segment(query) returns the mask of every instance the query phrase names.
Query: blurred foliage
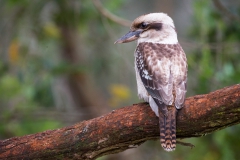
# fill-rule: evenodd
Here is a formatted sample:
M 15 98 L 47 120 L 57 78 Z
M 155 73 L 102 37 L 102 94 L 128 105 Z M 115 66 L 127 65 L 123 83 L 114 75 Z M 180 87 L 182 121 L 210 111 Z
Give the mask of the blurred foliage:
M 110 91 L 111 97 L 110 102 L 110 106 L 113 106 L 114 107 L 127 105 L 126 103 L 130 98 L 131 93 L 129 88 L 127 86 L 119 84 L 112 84 L 110 87 Z
M 53 87 L 55 82 L 58 77 L 79 73 L 83 73 L 96 76 L 101 81 L 109 71 L 111 63 L 110 49 L 100 46 L 104 39 L 108 39 L 109 35 L 102 24 L 104 20 L 105 25 L 113 25 L 113 23 L 103 18 L 94 7 L 91 1 L 83 0 L 66 1 L 62 0 L 37 0 L 33 1 L 29 0 L 4 0 L 0 2 L 0 20 L 1 18 L 0 29 L 1 34 L 0 43 L 0 112 L 0 138 L 2 139 L 14 136 L 18 136 L 56 128 L 63 125 L 64 119 L 59 118 L 55 120 L 51 117 L 34 116 L 40 111 L 45 110 L 45 112 L 55 110 L 56 100 L 53 93 Z M 79 63 L 74 65 L 61 57 L 63 41 L 64 41 L 62 33 L 64 28 L 60 27 L 68 27 L 77 32 L 80 36 L 79 46 L 83 46 L 81 56 L 85 58 L 87 64 Z M 119 93 L 116 86 L 114 91 L 110 93 L 114 102 L 115 107 L 120 106 L 120 100 L 128 100 L 130 92 L 126 86 L 119 86 Z M 125 2 L 119 0 L 115 1 L 105 0 L 104 5 L 111 10 L 115 10 Z M 108 88 L 108 81 L 102 87 Z M 105 72 L 103 76 L 101 74 L 104 69 Z
M 193 85 L 191 89 L 194 94 L 200 94 L 207 93 L 211 91 L 231 85 L 236 84 L 240 82 L 240 65 L 239 61 L 240 53 L 240 22 L 231 20 L 226 17 L 213 5 L 211 1 L 205 1 L 199 0 L 193 2 L 194 16 L 193 14 L 192 25 L 189 36 L 200 44 L 202 44 L 198 49 L 187 55 L 189 68 L 189 78 L 188 82 Z M 184 151 L 183 147 L 178 147 L 177 149 L 175 158 L 179 159 L 190 160 L 194 159 L 197 160 L 217 160 L 239 159 L 240 157 L 239 151 L 240 145 L 239 137 L 240 127 L 239 125 L 230 127 L 201 138 L 191 139 L 190 140 L 196 147 L 186 154 L 182 154 Z M 231 11 L 236 15 L 240 15 L 240 6 L 232 6 Z M 181 158 L 177 157 L 181 155 Z
M 194 10 L 194 17 L 192 21 L 192 25 L 190 35 L 191 38 L 196 39 L 200 45 L 199 49 L 188 55 L 189 75 L 195 75 L 194 78 L 190 78 L 190 80 L 195 81 L 191 89 L 196 94 L 208 93 L 208 92 L 233 84 L 239 83 L 240 79 L 240 68 L 239 57 L 240 47 L 239 43 L 240 37 L 240 21 L 233 21 L 225 17 L 213 6 L 211 1 L 199 1 L 201 0 L 193 2 Z M 235 14 L 240 16 L 240 8 L 237 9 Z M 232 13 L 237 6 L 233 6 L 231 11 Z

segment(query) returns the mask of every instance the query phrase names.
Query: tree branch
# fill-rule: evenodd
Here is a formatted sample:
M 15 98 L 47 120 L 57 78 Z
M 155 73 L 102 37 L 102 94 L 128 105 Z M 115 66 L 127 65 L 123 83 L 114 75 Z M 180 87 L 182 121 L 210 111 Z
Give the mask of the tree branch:
M 6 140 L 0 141 L 0 159 L 93 159 L 108 154 L 117 153 L 139 145 L 147 140 L 154 139 L 159 139 L 159 134 L 158 119 L 151 110 L 147 103 L 139 103 L 116 110 L 103 116 L 76 124 L 72 126 L 55 130 L 51 130 L 40 133 L 18 137 L 11 138 Z M 199 137 L 210 133 L 236 124 L 240 122 L 240 84 L 224 88 L 207 94 L 194 96 L 186 99 L 185 103 L 185 107 L 178 112 L 177 121 L 177 138 Z
M 111 20 L 114 22 L 127 27 L 130 27 L 131 23 L 130 21 L 117 16 L 113 14 L 107 10 L 103 7 L 99 0 L 92 0 L 92 1 L 94 5 L 102 15 Z

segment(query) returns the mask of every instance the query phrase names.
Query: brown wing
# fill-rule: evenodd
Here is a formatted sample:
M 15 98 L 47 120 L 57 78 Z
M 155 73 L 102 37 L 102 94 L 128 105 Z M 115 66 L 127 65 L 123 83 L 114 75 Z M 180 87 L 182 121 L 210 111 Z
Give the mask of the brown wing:
M 182 79 L 180 75 L 180 77 L 171 72 L 172 62 L 172 57 L 177 56 L 175 50 L 179 48 L 174 45 L 170 48 L 169 45 L 162 44 L 150 43 L 145 42 L 139 44 L 136 50 L 136 64 L 139 74 L 144 85 L 149 94 L 153 97 L 158 106 L 163 103 L 166 105 L 171 105 L 174 99 L 173 96 L 173 84 L 174 78 L 178 77 L 178 79 Z M 178 104 L 180 107 L 183 103 L 182 99 L 184 100 L 186 91 L 184 94 L 180 92 L 187 90 L 181 85 L 175 87 L 176 91 L 176 96 Z
M 158 106 L 164 103 L 165 108 L 161 108 L 165 113 L 163 114 L 167 114 L 166 104 L 167 106 L 173 102 L 172 87 L 173 89 L 172 81 L 172 77 L 170 73 L 170 69 L 171 63 L 170 59 L 164 56 L 161 51 L 156 48 L 156 44 L 150 43 L 140 43 L 137 48 L 136 51 L 136 65 L 139 72 L 139 74 L 144 85 L 149 94 L 153 97 Z
M 187 66 L 186 61 L 186 57 L 184 52 L 179 44 L 170 45 L 147 43 L 140 43 L 136 50 L 136 64 L 139 74 L 144 85 L 149 94 L 152 96 L 157 105 L 160 110 L 159 111 L 160 139 L 162 147 L 167 151 L 173 151 L 176 147 L 176 120 L 177 108 L 181 108 L 184 102 L 186 91 Z M 174 100 L 175 99 L 174 103 L 176 107 L 171 107 L 167 108 L 167 105 L 172 105 Z
M 171 59 L 172 59 L 171 73 L 173 73 L 173 77 L 174 89 L 176 94 L 175 101 L 175 105 L 177 109 L 178 109 L 182 108 L 185 100 L 186 91 L 187 85 L 186 87 L 187 79 L 187 61 L 186 56 L 181 46 L 178 44 L 175 48 L 175 50 L 177 54 L 174 54 Z

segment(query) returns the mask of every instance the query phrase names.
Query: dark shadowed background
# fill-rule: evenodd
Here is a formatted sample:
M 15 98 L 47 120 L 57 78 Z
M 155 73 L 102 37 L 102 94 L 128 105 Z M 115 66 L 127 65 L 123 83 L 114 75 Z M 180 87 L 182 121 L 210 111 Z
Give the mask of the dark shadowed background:
M 165 12 L 174 19 L 179 41 L 187 55 L 189 68 L 188 75 L 188 88 L 187 97 L 198 94 L 204 94 L 228 86 L 239 83 L 240 75 L 240 1 L 230 0 L 181 0 L 151 0 L 147 1 L 129 0 L 104 0 L 100 1 L 82 0 L 0 0 L 0 139 L 4 139 L 38 132 L 50 129 L 55 129 L 99 116 L 118 108 L 140 102 L 137 95 L 134 66 L 134 50 L 136 46 L 136 42 L 126 44 L 114 45 L 114 41 L 127 32 L 130 28 L 116 22 L 116 17 L 111 18 L 112 14 L 130 21 L 143 14 L 154 12 Z M 131 159 L 146 160 L 168 160 L 172 159 L 183 160 L 228 160 L 240 159 L 240 126 L 236 125 L 200 138 L 185 139 L 184 141 L 193 143 L 196 147 L 192 149 L 178 145 L 176 152 L 168 153 L 162 150 L 159 141 L 149 141 L 135 149 L 128 150 L 119 154 L 102 157 L 98 160 L 109 160 L 113 159 L 120 160 Z M 102 10 L 108 10 L 107 14 Z

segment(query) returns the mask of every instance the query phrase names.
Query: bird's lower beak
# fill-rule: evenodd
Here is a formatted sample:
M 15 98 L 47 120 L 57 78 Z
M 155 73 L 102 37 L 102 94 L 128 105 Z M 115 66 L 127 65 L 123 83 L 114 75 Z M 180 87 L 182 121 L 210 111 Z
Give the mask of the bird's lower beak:
M 115 44 L 118 43 L 125 43 L 133 41 L 139 38 L 139 34 L 143 31 L 136 30 L 138 31 L 130 31 L 126 34 L 120 38 L 115 42 Z

